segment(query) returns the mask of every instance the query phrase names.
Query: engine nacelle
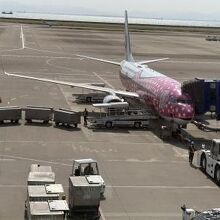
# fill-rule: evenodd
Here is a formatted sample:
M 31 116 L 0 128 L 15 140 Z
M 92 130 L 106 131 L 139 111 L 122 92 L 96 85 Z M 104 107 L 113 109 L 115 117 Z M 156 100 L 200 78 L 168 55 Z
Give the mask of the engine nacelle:
M 118 102 L 123 102 L 124 100 L 117 96 L 112 95 L 108 95 L 104 97 L 106 98 L 103 99 L 103 103 L 112 103 L 115 102 L 113 103 Z

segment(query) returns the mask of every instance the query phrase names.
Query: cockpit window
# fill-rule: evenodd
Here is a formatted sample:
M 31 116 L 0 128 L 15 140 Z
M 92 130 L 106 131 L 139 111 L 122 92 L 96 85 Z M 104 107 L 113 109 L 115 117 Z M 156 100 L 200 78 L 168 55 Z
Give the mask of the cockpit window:
M 173 97 L 171 97 L 170 100 L 171 103 L 178 104 L 176 103 L 183 104 L 192 104 L 192 100 L 188 99 L 177 99 Z
M 188 99 L 177 99 L 177 103 L 184 104 L 192 104 L 192 100 Z

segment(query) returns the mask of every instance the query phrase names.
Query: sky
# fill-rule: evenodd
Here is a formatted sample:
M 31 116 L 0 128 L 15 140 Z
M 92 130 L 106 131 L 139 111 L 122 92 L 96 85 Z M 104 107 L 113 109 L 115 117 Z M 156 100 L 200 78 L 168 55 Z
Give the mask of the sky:
M 220 0 L 150 0 L 152 1 L 144 0 L 77 0 L 79 1 L 73 0 L 0 0 L 0 11 L 23 11 L 28 12 L 51 13 L 67 14 L 86 15 L 93 15 L 116 16 L 123 16 L 125 8 L 127 9 L 130 17 L 152 18 L 175 19 L 182 19 L 205 20 L 220 20 Z

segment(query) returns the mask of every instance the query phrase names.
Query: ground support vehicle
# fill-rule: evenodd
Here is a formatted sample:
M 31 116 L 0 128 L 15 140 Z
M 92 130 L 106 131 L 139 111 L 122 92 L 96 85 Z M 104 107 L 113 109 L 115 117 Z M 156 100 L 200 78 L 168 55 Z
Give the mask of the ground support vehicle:
M 51 184 L 55 184 L 55 174 L 52 170 L 51 166 L 42 166 L 38 164 L 32 164 L 30 167 L 27 183 L 29 184 L 27 185 L 40 185 Z
M 218 36 L 207 36 L 206 39 L 208 41 L 220 41 L 220 37 Z
M 69 208 L 65 198 L 63 186 L 60 184 L 55 184 L 55 175 L 52 171 L 52 168 L 49 166 L 41 166 L 37 164 L 31 164 L 30 170 L 27 183 L 28 183 L 27 190 L 27 198 L 25 202 L 25 219 L 32 220 L 32 219 L 37 220 L 47 219 L 48 220 L 65 220 L 69 211 Z
M 100 117 L 96 117 L 90 118 L 88 119 L 91 125 L 91 126 L 100 127 L 112 128 L 115 127 L 132 127 L 137 128 L 146 127 L 149 125 L 149 121 L 152 119 L 156 119 L 157 117 L 146 111 L 142 110 L 130 110 L 124 109 L 119 111 L 114 109 L 112 110 L 110 109 L 104 116 L 100 114 Z
M 95 93 L 79 94 L 73 94 L 74 99 L 75 97 L 75 102 L 78 103 L 102 103 L 104 98 L 105 98 L 106 94 L 105 93 L 97 92 Z
M 46 107 L 34 106 L 26 106 L 28 107 L 24 108 L 25 116 L 25 121 L 26 119 L 27 123 L 31 123 L 34 120 L 43 121 L 43 123 L 47 124 L 51 119 L 52 121 L 53 108 Z
M 89 182 L 88 180 L 89 176 L 70 176 L 69 179 L 69 201 L 70 215 L 71 215 L 78 212 L 83 212 L 88 213 L 86 212 L 99 213 L 100 199 L 101 201 L 100 196 L 102 188 L 101 184 L 94 182 Z
M 202 212 L 200 212 L 190 208 L 186 208 L 185 204 L 184 206 L 181 207 L 182 211 L 183 211 L 182 216 L 182 220 L 215 220 L 220 219 L 220 208 L 216 208 Z
M 31 220 L 40 220 L 44 219 L 47 220 L 63 220 L 67 219 L 67 213 L 69 210 L 68 205 L 65 200 L 50 200 L 48 201 L 44 201 L 32 202 L 28 203 L 27 208 L 27 212 L 26 219 Z
M 212 142 L 210 150 L 204 149 L 204 148 L 197 152 L 197 165 L 200 166 L 201 170 L 215 180 L 218 185 L 220 185 L 220 139 L 213 139 Z
M 31 220 L 34 219 L 39 220 L 43 219 L 52 220 L 56 219 L 60 220 L 71 219 L 99 219 L 100 215 L 99 208 L 101 199 L 100 195 L 102 195 L 104 182 L 99 173 L 97 162 L 91 159 L 85 159 L 81 160 L 75 160 L 73 165 L 72 172 L 69 178 L 69 205 L 66 201 L 62 184 L 55 184 L 55 175 L 50 166 L 41 166 L 37 164 L 31 164 L 30 170 L 28 178 L 27 195 L 27 199 L 25 203 L 25 219 Z M 53 174 L 52 176 L 47 174 Z
M 64 190 L 62 185 L 60 184 L 48 184 L 44 185 L 28 185 L 27 194 L 27 200 L 28 202 L 35 201 L 40 201 L 57 200 L 62 199 L 62 198 L 64 195 Z
M 0 107 L 0 124 L 4 123 L 6 121 L 10 121 L 12 123 L 18 123 L 19 121 L 22 117 L 22 109 L 19 107 L 15 106 L 11 106 L 9 107 Z
M 73 165 L 72 172 L 72 176 L 86 176 L 86 181 L 87 179 L 88 183 L 95 183 L 101 185 L 100 198 L 102 199 L 106 198 L 104 197 L 105 187 L 105 183 L 99 172 L 98 164 L 97 161 L 96 161 L 92 159 L 82 159 L 78 160 L 74 160 Z
M 54 121 L 57 127 L 58 126 L 61 124 L 67 126 L 75 125 L 73 126 L 77 127 L 81 122 L 81 116 L 79 112 L 75 112 L 70 110 L 64 109 L 59 109 L 54 111 Z

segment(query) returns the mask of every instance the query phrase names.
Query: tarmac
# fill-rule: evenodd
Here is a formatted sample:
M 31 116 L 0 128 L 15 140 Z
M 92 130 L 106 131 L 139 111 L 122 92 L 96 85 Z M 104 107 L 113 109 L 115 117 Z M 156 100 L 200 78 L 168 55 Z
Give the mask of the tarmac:
M 24 219 L 24 207 L 26 198 L 27 180 L 30 165 L 35 162 L 44 165 L 51 165 L 56 175 L 56 182 L 64 184 L 66 193 L 68 195 L 68 176 L 71 174 L 73 159 L 92 158 L 98 160 L 100 172 L 106 183 L 106 200 L 101 201 L 101 220 L 162 220 L 181 219 L 181 211 L 180 207 L 184 204 L 197 210 L 205 210 L 219 206 L 219 187 L 198 169 L 189 166 L 188 159 L 188 152 L 186 146 L 178 140 L 172 139 L 165 142 L 159 138 L 156 132 L 150 129 L 138 130 L 131 129 L 93 130 L 81 126 L 77 129 L 56 128 L 51 124 L 47 126 L 35 123 L 28 126 L 23 122 L 16 126 L 8 124 L 0 126 L 0 219 L 8 220 L 15 219 Z M 79 54 L 121 61 L 124 57 L 124 38 L 121 32 L 82 30 L 35 25 L 0 23 L 0 52 L 2 59 L 1 69 L 10 73 L 14 73 L 82 83 L 103 82 L 113 88 L 122 89 L 118 73 L 118 67 L 87 60 L 74 56 Z M 131 33 L 133 51 L 136 60 L 141 60 L 167 57 L 171 59 L 150 65 L 150 67 L 182 82 L 196 77 L 214 79 L 220 78 L 220 49 L 219 42 L 209 42 L 205 40 L 205 34 L 198 33 L 152 32 L 146 33 Z M 0 106 L 24 106 L 29 105 L 46 106 L 67 108 L 79 111 L 83 111 L 86 106 L 89 111 L 95 110 L 90 106 L 73 103 L 72 93 L 81 93 L 82 89 L 77 89 L 45 83 L 9 77 L 2 74 L 0 82 L 0 95 L 3 101 Z M 220 137 L 219 133 L 203 132 L 190 124 L 187 131 L 193 138 L 196 144 Z

